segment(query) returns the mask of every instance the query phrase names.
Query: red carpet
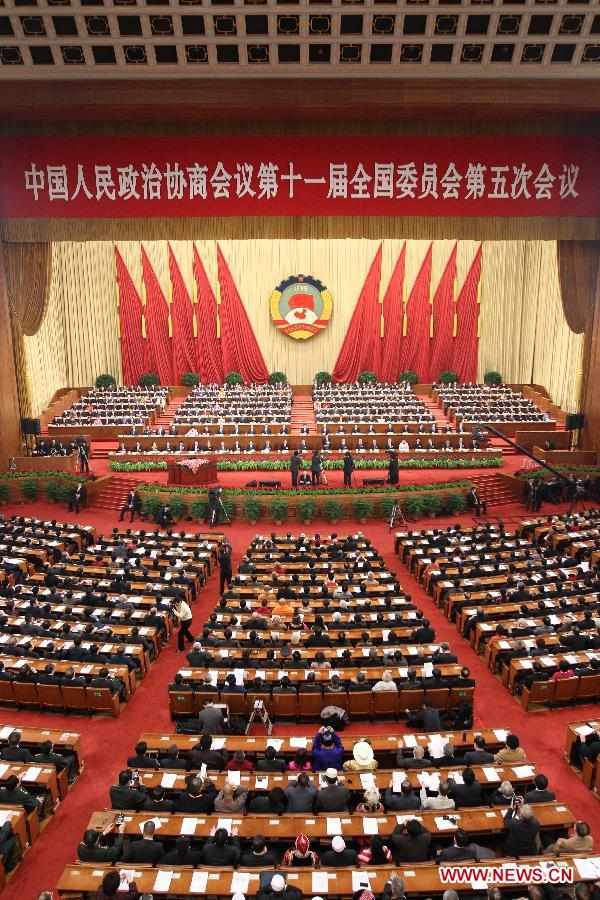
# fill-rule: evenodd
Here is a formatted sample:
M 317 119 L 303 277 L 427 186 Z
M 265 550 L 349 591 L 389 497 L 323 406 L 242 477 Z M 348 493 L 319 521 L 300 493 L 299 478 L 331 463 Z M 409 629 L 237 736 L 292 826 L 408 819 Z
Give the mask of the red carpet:
M 5 892 L 7 900 L 33 898 L 43 889 L 53 890 L 65 865 L 76 858 L 75 850 L 92 811 L 108 806 L 108 791 L 142 731 L 173 731 L 167 708 L 167 686 L 180 662 L 173 642 L 162 654 L 118 719 L 68 717 L 42 713 L 2 711 L 0 718 L 2 722 L 43 727 L 59 727 L 82 733 L 86 768 L 67 798 L 19 867 Z M 563 758 L 566 723 L 599 715 L 597 705 L 527 715 L 492 675 L 470 647 L 458 634 L 415 581 L 400 565 L 393 551 L 393 540 L 385 523 L 374 519 L 364 530 L 383 554 L 388 567 L 398 571 L 402 585 L 429 617 L 436 630 L 437 640 L 449 640 L 461 662 L 469 666 L 477 682 L 475 702 L 476 726 L 509 728 L 518 734 L 528 755 L 547 776 L 559 799 L 565 801 L 575 815 L 589 821 L 598 844 L 600 840 L 600 806 L 572 773 Z M 213 608 L 218 592 L 218 581 L 213 575 L 194 608 L 195 629 L 199 628 L 206 614 Z M 234 565 L 258 528 L 241 522 L 227 530 L 234 548 Z M 116 514 L 86 511 L 79 519 L 107 531 L 116 524 Z M 383 729 L 401 733 L 406 730 L 402 725 L 359 723 L 347 729 L 347 735 L 375 733 Z M 35 513 L 41 517 L 62 518 L 60 508 L 51 504 L 36 504 Z M 4 514 L 30 512 L 30 506 L 5 507 Z M 332 529 L 328 523 L 315 523 L 309 530 L 329 533 Z M 335 528 L 340 534 L 357 527 L 350 522 L 342 522 Z M 297 729 L 292 725 L 278 725 L 274 733 L 292 733 Z M 522 508 L 514 504 L 505 514 L 522 514 Z M 310 732 L 312 726 L 301 726 L 301 733 Z M 302 530 L 296 525 L 290 526 L 295 534 Z M 263 532 L 271 529 L 271 524 L 262 525 Z M 418 527 L 430 525 L 425 519 Z M 461 517 L 463 522 L 472 523 L 471 519 Z M 435 524 L 447 524 L 441 518 Z

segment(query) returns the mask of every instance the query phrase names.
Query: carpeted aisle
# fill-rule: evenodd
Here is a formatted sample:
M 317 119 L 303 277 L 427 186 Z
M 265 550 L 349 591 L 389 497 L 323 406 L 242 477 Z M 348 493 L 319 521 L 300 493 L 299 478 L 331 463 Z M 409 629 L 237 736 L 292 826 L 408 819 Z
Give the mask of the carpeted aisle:
M 167 706 L 167 685 L 183 659 L 175 653 L 175 642 L 171 641 L 118 719 L 86 718 L 29 712 L 0 711 L 0 722 L 66 729 L 82 733 L 86 769 L 20 866 L 5 891 L 6 900 L 33 898 L 43 889 L 53 890 L 65 865 L 76 858 L 76 848 L 92 811 L 107 808 L 109 788 L 143 730 L 173 732 Z M 393 551 L 393 540 L 385 522 L 374 520 L 363 528 L 383 555 L 389 568 L 398 571 L 401 583 L 434 624 L 437 640 L 447 639 L 456 651 L 461 663 L 468 665 L 477 681 L 475 704 L 476 726 L 507 728 L 519 734 L 526 751 L 548 777 L 559 798 L 568 803 L 574 814 L 589 821 L 598 843 L 600 839 L 600 806 L 572 773 L 563 758 L 566 722 L 598 715 L 598 707 L 583 707 L 526 715 L 449 623 L 411 576 L 401 567 Z M 256 526 L 237 522 L 226 531 L 234 549 L 234 568 L 254 533 L 271 531 L 271 523 Z M 194 630 L 198 630 L 218 598 L 218 578 L 213 574 L 194 607 Z M 352 735 L 373 733 L 383 730 L 400 733 L 407 731 L 401 723 L 355 723 L 346 731 L 344 741 L 351 742 Z M 112 512 L 84 512 L 79 519 L 107 532 L 118 523 Z M 342 522 L 334 527 L 320 521 L 305 530 L 343 533 L 356 530 L 356 523 Z M 57 505 L 39 503 L 35 508 L 36 515 L 51 518 L 63 518 Z M 274 733 L 285 734 L 297 731 L 294 725 L 277 725 Z M 28 507 L 5 507 L 4 514 L 23 514 Z M 304 529 L 295 524 L 289 528 L 296 534 Z M 312 727 L 302 725 L 301 732 L 311 731 Z M 471 524 L 472 519 L 461 517 L 464 524 Z M 512 514 L 523 510 L 515 505 Z M 418 525 L 425 528 L 429 523 L 422 521 Z M 436 520 L 437 525 L 446 524 L 445 520 Z

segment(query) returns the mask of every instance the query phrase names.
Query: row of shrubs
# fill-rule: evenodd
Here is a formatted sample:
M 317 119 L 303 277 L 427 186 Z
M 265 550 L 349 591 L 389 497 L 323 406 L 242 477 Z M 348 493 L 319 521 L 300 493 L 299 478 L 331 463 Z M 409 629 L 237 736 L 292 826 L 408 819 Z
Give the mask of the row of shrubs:
M 472 458 L 451 460 L 447 457 L 399 460 L 399 469 L 460 469 L 501 467 L 503 463 L 502 457 Z M 243 459 L 241 460 L 222 460 L 217 463 L 217 471 L 289 471 L 289 460 L 255 459 Z M 149 460 L 135 461 L 110 460 L 109 467 L 111 471 L 121 472 L 166 471 L 168 467 L 166 460 Z M 354 460 L 356 470 L 387 470 L 390 460 L 383 459 L 361 458 L 360 456 Z M 329 470 L 343 470 L 343 459 L 329 459 L 324 461 L 324 469 Z M 311 463 L 310 459 L 302 459 L 303 470 L 310 470 Z
M 409 495 L 402 505 L 403 514 L 413 520 L 423 516 L 432 517 L 443 514 L 454 515 L 467 509 L 465 495 L 457 491 L 442 495 L 435 493 Z M 321 505 L 311 496 L 298 501 L 295 507 L 297 518 L 305 522 L 320 517 L 333 522 L 345 517 L 347 506 L 335 497 L 328 497 Z M 252 523 L 266 517 L 281 522 L 286 521 L 291 510 L 286 497 L 275 496 L 267 502 L 253 497 L 247 497 L 244 502 L 244 517 Z M 357 497 L 351 504 L 352 517 L 361 520 L 376 516 L 390 519 L 395 500 L 391 497 L 381 497 L 377 503 L 367 498 Z M 206 521 L 208 508 L 206 500 L 202 498 L 196 499 L 188 504 L 180 497 L 174 496 L 168 499 L 174 519 L 178 520 L 188 516 L 197 521 Z M 161 500 L 157 494 L 149 494 L 142 499 L 142 510 L 149 518 L 154 519 Z M 228 516 L 232 521 L 236 514 L 236 507 L 232 500 L 223 498 L 223 505 Z
M 146 387 L 160 387 L 160 376 L 155 373 L 143 373 L 139 379 L 139 385 Z M 440 373 L 436 383 L 447 384 L 453 384 L 459 382 L 459 375 L 454 371 L 448 370 Z M 186 386 L 195 387 L 200 386 L 200 376 L 193 372 L 187 372 L 181 378 L 181 383 Z M 95 383 L 97 387 L 110 387 L 116 385 L 116 379 L 111 374 L 103 374 L 98 376 Z M 397 381 L 415 384 L 420 382 L 418 374 L 411 370 L 399 373 Z M 497 371 L 487 371 L 484 376 L 484 383 L 488 385 L 502 385 L 502 376 Z M 287 377 L 282 371 L 271 372 L 267 379 L 270 384 L 287 384 Z M 364 371 L 359 374 L 358 381 L 363 384 L 372 383 L 378 383 L 379 379 L 373 371 Z M 230 385 L 243 384 L 244 380 L 240 373 L 231 371 L 225 375 L 224 383 Z M 325 371 L 318 371 L 314 377 L 314 382 L 319 385 L 332 383 L 332 373 Z
M 73 486 L 80 478 L 66 476 L 48 481 L 43 486 L 43 493 L 46 499 L 52 502 L 67 502 L 73 490 Z M 26 477 L 12 480 L 20 492 L 22 499 L 32 502 L 38 499 L 40 494 L 41 477 Z M 11 481 L 2 479 L 0 483 L 0 503 L 5 503 L 10 499 L 11 495 L 10 485 Z

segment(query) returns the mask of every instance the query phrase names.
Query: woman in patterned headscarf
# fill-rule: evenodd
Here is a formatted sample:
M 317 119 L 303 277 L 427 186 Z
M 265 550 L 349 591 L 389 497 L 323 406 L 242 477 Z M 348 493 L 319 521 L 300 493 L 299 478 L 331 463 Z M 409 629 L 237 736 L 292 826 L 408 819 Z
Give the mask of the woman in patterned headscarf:
M 284 853 L 281 861 L 281 865 L 287 867 L 311 867 L 315 868 L 319 865 L 319 860 L 318 856 L 315 852 L 310 850 L 310 842 L 308 838 L 305 834 L 301 833 L 297 837 L 293 846 Z

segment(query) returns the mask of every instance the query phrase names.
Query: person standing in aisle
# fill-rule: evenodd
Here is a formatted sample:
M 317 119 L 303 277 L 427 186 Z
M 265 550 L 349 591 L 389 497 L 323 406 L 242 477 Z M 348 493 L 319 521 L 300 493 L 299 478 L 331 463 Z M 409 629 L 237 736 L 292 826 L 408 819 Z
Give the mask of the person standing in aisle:
M 343 467 L 343 480 L 344 486 L 350 487 L 352 483 L 352 474 L 354 470 L 355 466 L 354 460 L 350 451 L 347 451 L 344 458 Z
M 190 630 L 190 625 L 193 617 L 190 607 L 183 597 L 184 596 L 180 596 L 171 603 L 171 610 L 179 622 L 179 629 L 177 638 L 178 642 L 178 652 L 181 653 L 184 649 L 184 640 L 186 639 L 192 644 L 195 639 Z

